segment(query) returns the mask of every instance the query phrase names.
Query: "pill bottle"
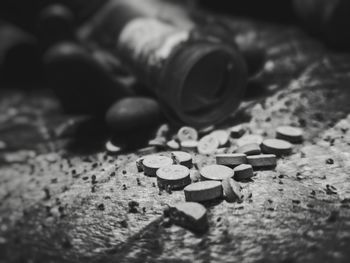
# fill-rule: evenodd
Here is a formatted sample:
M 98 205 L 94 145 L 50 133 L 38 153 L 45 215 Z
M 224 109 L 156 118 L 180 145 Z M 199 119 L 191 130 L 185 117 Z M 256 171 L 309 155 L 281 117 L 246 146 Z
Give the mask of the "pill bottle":
M 145 0 L 141 1 L 133 0 L 126 1 L 118 0 L 113 8 L 109 7 L 105 14 L 93 23 L 88 34 L 88 38 L 93 39 L 105 47 L 111 49 L 114 54 L 122 59 L 134 74 L 139 78 L 158 99 L 165 113 L 172 122 L 190 125 L 199 128 L 221 121 L 226 118 L 238 107 L 243 95 L 247 77 L 246 67 L 243 59 L 234 46 L 213 35 L 209 34 L 193 23 L 185 16 L 178 21 L 179 15 L 171 15 L 175 8 L 168 8 L 164 2 L 153 0 Z M 165 14 L 170 14 L 167 21 Z M 181 15 L 179 8 L 176 12 Z M 111 15 L 113 9 L 115 13 Z

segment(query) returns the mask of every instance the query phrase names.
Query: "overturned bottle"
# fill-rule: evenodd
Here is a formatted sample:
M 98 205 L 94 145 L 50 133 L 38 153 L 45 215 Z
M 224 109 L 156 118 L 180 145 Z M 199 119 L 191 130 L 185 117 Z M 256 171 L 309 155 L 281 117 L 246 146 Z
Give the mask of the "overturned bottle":
M 178 15 L 171 14 L 171 12 L 181 13 L 181 8 L 165 1 L 153 0 L 114 0 L 107 4 L 83 31 L 84 39 L 110 49 L 128 65 L 130 69 L 150 90 L 159 100 L 166 115 L 173 121 L 177 123 L 184 123 L 196 127 L 201 127 L 221 121 L 226 118 L 238 108 L 243 95 L 247 77 L 246 67 L 243 58 L 233 45 L 193 24 L 187 16 L 177 21 Z M 169 14 L 167 21 L 163 19 Z

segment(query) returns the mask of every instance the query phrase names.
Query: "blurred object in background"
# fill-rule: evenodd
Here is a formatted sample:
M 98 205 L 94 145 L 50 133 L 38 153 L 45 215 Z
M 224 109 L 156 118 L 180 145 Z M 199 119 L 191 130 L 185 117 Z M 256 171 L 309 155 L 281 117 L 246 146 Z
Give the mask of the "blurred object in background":
M 75 20 L 73 12 L 65 6 L 60 4 L 54 4 L 46 7 L 40 12 L 39 17 L 39 36 L 41 47 L 44 49 L 58 42 L 62 41 L 66 41 L 75 39 Z
M 294 0 L 294 7 L 297 14 L 301 19 L 308 30 L 312 33 L 322 38 L 326 43 L 335 48 L 346 50 L 350 50 L 350 0 Z
M 162 107 L 168 118 L 177 123 L 185 123 L 192 126 L 201 127 L 221 121 L 229 116 L 239 105 L 244 93 L 247 75 L 245 62 L 234 44 L 219 36 L 217 32 L 203 29 L 191 20 L 188 8 L 179 1 L 144 0 L 111 0 L 98 13 L 81 28 L 79 35 L 83 41 L 108 49 L 123 60 L 142 83 L 146 84 L 148 88 L 159 100 Z
M 258 19 L 271 22 L 284 23 L 290 23 L 295 22 L 296 18 L 293 9 L 292 0 L 222 0 L 218 1 L 208 0 L 198 0 L 199 4 L 203 7 L 209 11 L 213 11 L 238 16 Z
M 37 80 L 41 69 L 40 64 L 38 45 L 36 38 L 28 33 L 23 31 L 17 27 L 6 22 L 0 21 L 0 77 L 1 81 L 9 83 L 30 82 Z
M 53 89 L 60 100 L 65 111 L 69 113 L 84 113 L 102 115 L 112 103 L 121 98 L 133 94 L 132 88 L 135 82 L 131 76 L 128 82 L 125 74 L 118 79 L 116 72 L 122 72 L 124 69 L 118 69 L 119 62 L 109 54 L 101 55 L 103 51 L 95 50 L 93 53 L 80 45 L 75 43 L 65 42 L 54 46 L 47 51 L 43 58 L 46 76 L 50 87 Z
M 350 50 L 350 0 L 259 0 L 223 0 L 219 1 L 205 0 L 199 0 L 200 5 L 210 11 L 214 11 L 243 17 L 252 18 L 275 23 L 300 24 L 312 34 L 320 38 L 329 46 L 336 49 L 346 50 Z

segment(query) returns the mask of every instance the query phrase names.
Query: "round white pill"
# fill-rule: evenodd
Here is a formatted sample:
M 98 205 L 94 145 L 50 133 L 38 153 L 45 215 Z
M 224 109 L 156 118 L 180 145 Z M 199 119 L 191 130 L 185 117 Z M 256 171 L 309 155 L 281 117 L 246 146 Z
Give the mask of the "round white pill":
M 221 182 L 217 181 L 204 181 L 195 183 L 189 185 L 184 188 L 185 197 L 186 201 L 200 202 L 207 201 L 222 197 L 223 191 Z
M 173 151 L 175 152 L 171 152 L 171 156 L 175 163 L 186 166 L 186 167 L 190 169 L 193 166 L 192 155 L 186 152 L 178 151 Z
M 287 155 L 291 154 L 292 150 L 292 144 L 284 140 L 276 139 L 266 139 L 268 140 L 264 140 L 261 146 L 262 151 L 265 153 L 270 154 L 274 154 L 277 156 Z
M 158 184 L 160 188 L 167 189 L 168 186 L 172 189 L 183 189 L 183 188 L 191 183 L 190 174 L 190 172 L 188 168 L 184 166 L 180 165 L 168 165 L 170 166 L 165 166 L 158 169 L 156 173 L 157 174 L 157 178 Z
M 223 130 L 216 130 L 214 131 L 213 131 L 210 135 L 216 138 L 219 142 L 219 146 L 223 146 L 227 144 L 229 140 L 230 135 L 229 134 L 227 131 Z
M 194 128 L 185 126 L 181 128 L 180 128 L 177 134 L 178 139 L 182 142 L 185 141 L 196 141 L 198 138 L 198 133 Z
M 276 138 L 288 141 L 292 143 L 298 143 L 302 141 L 303 139 L 303 133 L 301 129 L 293 127 L 287 126 L 280 126 L 282 127 L 278 127 L 276 131 Z
M 247 180 L 253 177 L 254 175 L 253 169 L 251 165 L 247 164 L 243 164 L 241 165 L 240 165 L 235 168 L 234 169 L 234 179 L 238 181 L 243 180 Z
M 210 166 L 206 166 L 201 169 L 200 172 L 201 175 L 204 180 L 215 180 L 220 181 L 224 179 L 225 178 L 229 177 L 229 178 L 233 177 L 234 173 L 234 171 L 230 168 L 226 166 L 220 165 L 208 165 Z
M 145 157 L 142 163 L 143 163 L 143 168 L 146 175 L 151 176 L 156 176 L 156 173 L 159 168 L 171 165 L 173 164 L 173 160 L 170 158 L 165 156 L 155 155 L 151 155 L 153 156 L 149 156 Z
M 211 154 L 215 153 L 218 148 L 220 143 L 219 143 L 218 139 L 210 135 L 207 135 L 200 139 L 200 140 L 198 143 L 198 152 L 201 154 Z

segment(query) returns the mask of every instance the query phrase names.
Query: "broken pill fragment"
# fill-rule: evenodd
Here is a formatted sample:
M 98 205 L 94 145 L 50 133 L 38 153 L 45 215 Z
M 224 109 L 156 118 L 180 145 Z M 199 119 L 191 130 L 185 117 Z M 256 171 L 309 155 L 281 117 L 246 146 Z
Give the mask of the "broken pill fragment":
M 243 197 L 241 190 L 241 188 L 239 184 L 231 178 L 225 178 L 222 182 L 224 196 L 226 200 L 226 201 L 230 202 L 241 201 Z
M 179 226 L 183 227 L 191 231 L 196 232 L 202 233 L 206 231 L 209 226 L 207 218 L 207 212 L 206 208 L 202 205 L 198 203 L 194 202 L 184 202 L 176 204 L 174 207 L 169 207 L 169 217 L 172 223 Z

